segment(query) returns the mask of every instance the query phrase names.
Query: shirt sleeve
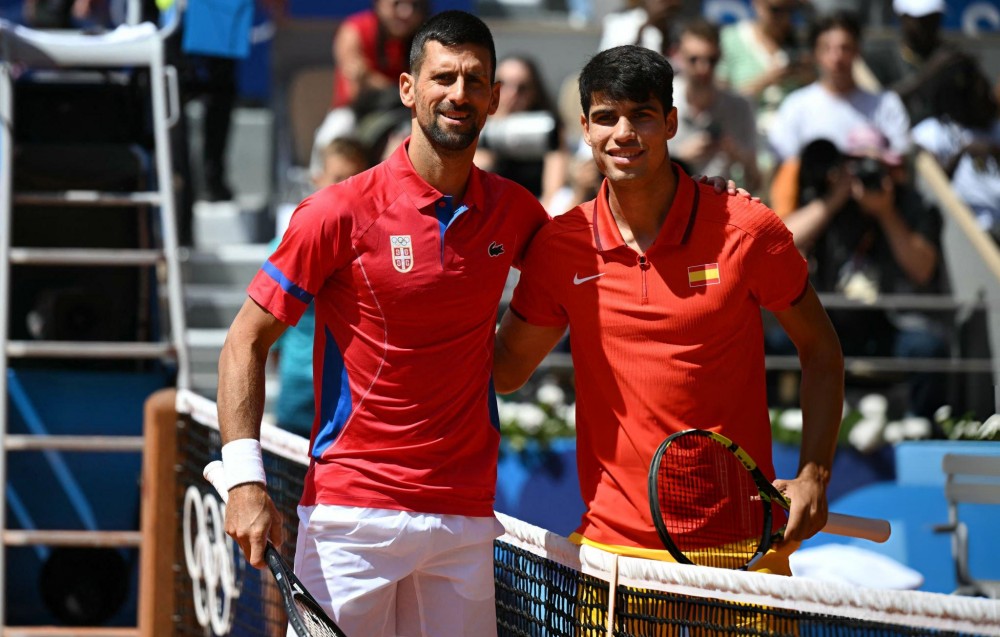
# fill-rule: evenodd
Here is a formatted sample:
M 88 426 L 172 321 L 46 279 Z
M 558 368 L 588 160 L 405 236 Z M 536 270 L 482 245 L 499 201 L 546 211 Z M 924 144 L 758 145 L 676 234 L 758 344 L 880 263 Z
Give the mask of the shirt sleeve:
M 548 246 L 543 234 L 532 242 L 522 263 L 520 276 L 509 309 L 517 316 L 529 324 L 548 327 L 564 327 L 569 324 L 568 317 L 563 307 L 556 301 L 556 292 L 553 288 L 555 277 L 551 276 L 552 268 L 552 247 Z
M 519 242 L 519 246 L 512 263 L 513 267 L 523 270 L 530 246 L 536 234 L 551 218 L 547 211 L 535 197 L 524 191 L 516 205 L 521 212 L 519 234 L 523 236 L 524 240 Z
M 295 325 L 326 280 L 334 271 L 348 262 L 350 253 L 350 219 L 343 207 L 334 206 L 333 188 L 329 188 L 304 200 L 293 213 L 288 228 L 277 247 L 255 276 L 248 289 L 249 296 L 262 307 L 284 323 Z
M 808 280 L 808 269 L 806 261 L 796 248 L 791 233 L 780 219 L 769 209 L 759 204 L 754 219 L 756 224 L 745 237 L 743 267 L 751 293 L 765 309 L 774 312 L 786 309 L 801 298 Z

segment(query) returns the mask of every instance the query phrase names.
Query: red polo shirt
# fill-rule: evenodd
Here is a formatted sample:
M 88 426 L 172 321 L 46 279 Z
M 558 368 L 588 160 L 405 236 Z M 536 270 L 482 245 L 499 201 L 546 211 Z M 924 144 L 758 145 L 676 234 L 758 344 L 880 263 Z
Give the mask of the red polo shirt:
M 519 265 L 528 241 L 549 217 L 529 191 L 503 178 L 472 168 L 464 201 L 455 206 L 414 172 L 406 151 L 408 140 L 385 163 L 305 199 L 293 215 L 281 243 L 250 284 L 249 296 L 283 322 L 295 324 L 310 301 L 315 303 L 314 386 L 318 402 L 311 444 L 312 459 L 302 500 L 303 505 L 322 503 L 477 516 L 492 515 L 499 436 L 496 403 L 491 384 L 493 340 L 499 302 L 511 265 Z
M 556 218 L 539 232 L 530 249 L 510 308 L 525 321 L 540 326 L 569 326 L 577 394 L 578 466 L 582 495 L 587 507 L 578 533 L 603 544 L 656 548 L 662 546 L 651 521 L 647 493 L 647 472 L 655 449 L 670 433 L 691 428 L 711 429 L 725 434 L 746 449 L 772 480 L 771 441 L 766 395 L 761 307 L 776 311 L 788 308 L 807 288 L 807 268 L 784 224 L 766 207 L 747 198 L 715 194 L 711 187 L 697 184 L 678 168 L 677 193 L 654 245 L 642 256 L 626 245 L 607 205 L 607 181 L 596 198 Z

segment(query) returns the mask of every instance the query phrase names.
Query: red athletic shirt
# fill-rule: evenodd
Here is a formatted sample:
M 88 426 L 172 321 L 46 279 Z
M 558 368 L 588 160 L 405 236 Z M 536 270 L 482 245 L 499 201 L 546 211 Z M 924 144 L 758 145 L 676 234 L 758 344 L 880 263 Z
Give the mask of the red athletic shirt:
M 550 222 L 533 240 L 510 308 L 531 325 L 569 327 L 577 396 L 578 466 L 582 495 L 587 508 L 577 533 L 603 544 L 652 548 L 662 547 L 652 524 L 647 495 L 647 473 L 655 449 L 670 433 L 694 427 L 719 431 L 743 446 L 772 480 L 771 440 L 766 395 L 761 306 L 774 311 L 786 309 L 805 292 L 808 270 L 783 223 L 765 206 L 743 197 L 715 194 L 710 186 L 698 185 L 677 167 L 678 183 L 676 196 L 654 245 L 642 256 L 626 245 L 608 207 L 606 181 L 595 201 L 587 202 Z
M 361 39 L 362 52 L 370 68 L 396 81 L 401 73 L 408 71 L 409 43 L 397 38 L 385 37 L 380 43 L 378 35 L 379 28 L 378 19 L 374 11 L 366 10 L 348 16 L 341 24 L 340 28 L 352 28 L 357 31 Z M 338 66 L 334 68 L 334 90 L 331 108 L 337 108 L 351 104 L 356 96 L 350 94 L 349 83 Z
M 463 205 L 457 205 L 451 222 L 439 220 L 438 211 L 451 209 L 450 201 L 415 173 L 406 152 L 408 141 L 385 162 L 342 183 L 324 189 L 300 203 L 277 250 L 262 267 L 249 287 L 249 296 L 284 323 L 295 324 L 310 301 L 315 303 L 314 383 L 318 410 L 312 433 L 311 462 L 302 499 L 304 505 L 321 503 L 476 516 L 492 515 L 499 436 L 496 402 L 491 383 L 493 340 L 499 302 L 511 265 L 519 266 L 528 242 L 548 217 L 536 199 L 522 186 L 472 167 Z

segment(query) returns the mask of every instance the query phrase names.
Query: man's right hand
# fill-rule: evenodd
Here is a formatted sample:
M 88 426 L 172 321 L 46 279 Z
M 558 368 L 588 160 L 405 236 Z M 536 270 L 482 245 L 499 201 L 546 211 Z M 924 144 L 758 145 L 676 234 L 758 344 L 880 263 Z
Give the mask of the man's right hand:
M 264 557 L 266 544 L 268 540 L 275 546 L 280 546 L 283 540 L 283 529 L 281 516 L 267 492 L 265 484 L 252 482 L 235 486 L 229 490 L 226 511 L 225 530 L 239 545 L 247 561 L 256 568 L 263 568 L 266 564 Z

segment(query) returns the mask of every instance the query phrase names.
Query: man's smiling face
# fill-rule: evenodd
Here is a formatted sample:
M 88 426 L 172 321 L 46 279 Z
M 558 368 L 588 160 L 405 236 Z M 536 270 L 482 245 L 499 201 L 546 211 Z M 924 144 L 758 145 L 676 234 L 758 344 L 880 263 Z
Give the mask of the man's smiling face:
M 489 51 L 483 47 L 472 45 L 446 46 L 436 41 L 427 41 L 421 66 L 409 80 L 409 95 L 404 95 L 404 104 L 415 109 L 417 122 L 426 137 L 437 147 L 453 151 L 465 150 L 475 142 L 489 114 L 495 113 L 500 85 L 493 82 Z
M 591 146 L 594 158 L 602 173 L 613 182 L 640 180 L 646 177 L 659 175 L 669 160 L 666 142 L 675 135 L 677 127 L 677 110 L 672 108 L 666 114 L 660 101 L 651 96 L 644 102 L 610 100 L 602 94 L 597 94 L 592 97 L 589 113 L 581 116 L 585 141 Z

